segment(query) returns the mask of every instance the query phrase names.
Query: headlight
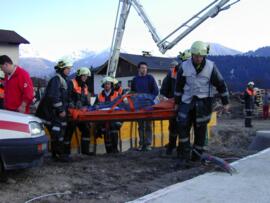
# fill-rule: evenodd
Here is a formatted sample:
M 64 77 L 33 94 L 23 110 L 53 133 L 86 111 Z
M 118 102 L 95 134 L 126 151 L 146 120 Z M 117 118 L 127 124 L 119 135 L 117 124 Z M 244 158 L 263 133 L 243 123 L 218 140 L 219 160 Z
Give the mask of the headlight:
M 31 135 L 33 135 L 33 136 L 41 134 L 44 129 L 43 130 L 43 125 L 40 123 L 33 121 L 34 122 L 29 122 L 29 126 Z

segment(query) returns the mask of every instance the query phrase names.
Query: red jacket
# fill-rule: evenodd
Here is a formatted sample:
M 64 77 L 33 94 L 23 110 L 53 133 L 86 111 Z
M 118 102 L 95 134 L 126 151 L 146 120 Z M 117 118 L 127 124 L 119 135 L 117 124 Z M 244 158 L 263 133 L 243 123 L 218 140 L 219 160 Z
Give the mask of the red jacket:
M 15 67 L 17 67 L 15 71 L 8 80 L 8 78 L 7 74 L 5 78 L 5 82 L 4 91 L 5 91 L 4 104 L 5 109 L 13 111 L 18 111 L 19 106 L 21 105 L 23 101 L 27 104 L 26 106 L 26 110 L 25 114 L 30 112 L 30 106 L 32 102 L 34 97 L 34 93 L 33 84 L 31 79 L 29 75 L 25 70 L 18 66 Z

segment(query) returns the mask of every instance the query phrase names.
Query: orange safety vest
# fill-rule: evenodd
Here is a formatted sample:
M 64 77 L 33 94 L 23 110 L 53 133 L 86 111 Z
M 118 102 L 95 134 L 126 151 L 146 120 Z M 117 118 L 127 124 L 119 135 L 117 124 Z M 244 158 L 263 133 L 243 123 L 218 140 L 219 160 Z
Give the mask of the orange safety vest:
M 103 94 L 103 90 L 99 95 L 98 97 L 98 101 L 102 103 L 105 102 L 105 95 Z M 113 95 L 110 95 L 110 101 L 112 101 L 116 98 L 118 97 L 118 93 L 119 92 L 115 91 L 114 90 Z
M 4 87 L 0 87 L 0 99 L 3 99 L 4 97 Z M 0 84 L 3 84 L 4 82 L 4 80 L 0 80 Z
M 76 79 L 72 79 L 72 82 L 74 87 L 74 91 L 78 94 L 82 94 L 82 89 L 79 85 Z M 88 87 L 89 86 L 85 85 L 84 92 L 85 95 L 88 95 L 89 91 L 88 93 Z
M 118 90 L 113 90 L 119 93 L 118 94 L 118 95 L 122 95 L 123 93 L 123 88 L 121 87 L 120 86 Z
M 171 71 L 171 78 L 176 79 L 177 77 L 177 69 L 176 68 L 172 68 Z
M 249 90 L 251 89 L 247 88 L 246 91 L 248 94 L 248 95 L 252 96 L 256 96 L 256 92 L 253 90 Z

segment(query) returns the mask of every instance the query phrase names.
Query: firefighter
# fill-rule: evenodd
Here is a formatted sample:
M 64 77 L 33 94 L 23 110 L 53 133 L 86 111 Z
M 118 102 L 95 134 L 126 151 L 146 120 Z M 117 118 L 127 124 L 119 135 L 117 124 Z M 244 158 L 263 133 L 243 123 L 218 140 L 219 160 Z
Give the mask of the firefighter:
M 36 114 L 39 118 L 43 119 L 45 125 L 49 131 L 51 136 L 51 147 L 52 157 L 59 161 L 67 162 L 70 161 L 69 155 L 64 152 L 64 137 L 67 124 L 67 119 L 68 97 L 68 91 L 67 78 L 73 65 L 68 59 L 63 59 L 58 61 L 57 65 L 55 66 L 56 74 L 53 78 L 51 78 L 46 88 L 44 96 L 39 104 Z
M 160 88 L 160 93 L 163 97 L 168 98 L 173 98 L 174 96 L 175 83 L 178 70 L 179 66 L 179 64 L 176 60 L 172 61 L 170 65 L 170 69 L 167 74 L 162 83 L 161 90 Z M 169 142 L 167 146 L 166 153 L 167 155 L 171 155 L 173 151 L 173 150 L 176 146 L 177 136 L 178 136 L 177 127 L 176 118 L 174 118 L 169 120 Z M 180 58 L 182 62 L 187 60 L 187 59 L 191 57 L 190 51 L 189 50 L 185 50 L 184 52 L 180 54 Z
M 124 92 L 123 91 L 122 85 L 120 80 L 119 82 L 115 77 L 114 82 L 114 91 L 118 91 L 117 92 L 120 97 L 121 94 L 122 96 Z
M 244 93 L 245 113 L 245 127 L 253 127 L 252 124 L 252 114 L 254 110 L 255 104 L 259 105 L 258 104 L 256 101 L 256 91 L 254 89 L 254 82 L 250 81 L 252 82 L 249 82 L 246 89 Z
M 97 134 L 103 134 L 104 136 L 105 148 L 107 153 L 118 153 L 118 146 L 117 148 L 118 142 L 118 131 L 120 130 L 121 126 L 118 125 L 118 122 L 107 122 L 97 126 L 99 133 Z M 100 104 L 113 101 L 115 99 L 119 96 L 118 92 L 114 91 L 113 87 L 114 83 L 114 79 L 110 77 L 106 76 L 102 81 L 102 86 L 103 90 L 99 93 L 97 100 L 98 103 Z
M 0 71 L 0 109 L 3 109 L 4 108 L 3 104 L 4 100 L 4 81 L 5 75 L 3 71 L 1 69 Z
M 212 111 L 213 91 L 213 85 L 221 95 L 222 104 L 224 105 L 224 110 L 228 112 L 229 94 L 226 85 L 214 62 L 211 61 L 205 58 L 209 52 L 209 45 L 201 41 L 197 41 L 192 44 L 191 49 L 192 57 L 186 61 L 182 63 L 177 74 L 175 90 L 175 108 L 178 112 L 177 117 L 178 128 L 180 133 L 179 138 L 180 143 L 178 152 L 179 162 L 179 166 L 189 166 L 190 159 L 194 161 L 200 160 L 200 157 L 194 152 L 203 153 L 207 129 L 207 125 L 210 120 Z M 193 147 L 190 146 L 190 129 L 193 125 L 195 135 Z
M 69 107 L 72 108 L 79 108 L 77 109 L 87 108 L 90 104 L 90 95 L 87 84 L 86 85 L 87 80 L 91 75 L 90 69 L 86 67 L 83 67 L 79 68 L 76 74 L 76 78 L 73 79 L 68 82 L 68 87 Z M 81 153 L 87 155 L 93 155 L 93 153 L 89 152 L 90 138 L 90 127 L 89 123 L 81 122 L 80 123 L 68 122 L 67 129 L 65 135 L 64 142 L 65 152 L 66 154 L 70 154 L 71 144 L 71 138 L 77 126 L 81 132 Z

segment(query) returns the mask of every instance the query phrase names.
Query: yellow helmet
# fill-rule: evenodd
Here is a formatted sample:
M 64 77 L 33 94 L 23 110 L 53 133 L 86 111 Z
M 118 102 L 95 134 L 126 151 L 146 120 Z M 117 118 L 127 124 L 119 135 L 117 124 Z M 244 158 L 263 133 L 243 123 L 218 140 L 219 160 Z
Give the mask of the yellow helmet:
M 89 68 L 85 67 L 82 67 L 78 69 L 77 72 L 77 76 L 85 75 L 90 77 L 91 75 L 91 70 L 90 72 Z
M 192 45 L 190 50 L 191 52 L 191 54 L 203 56 L 206 56 L 209 52 L 210 47 L 209 44 L 206 43 L 201 41 L 195 41 Z

